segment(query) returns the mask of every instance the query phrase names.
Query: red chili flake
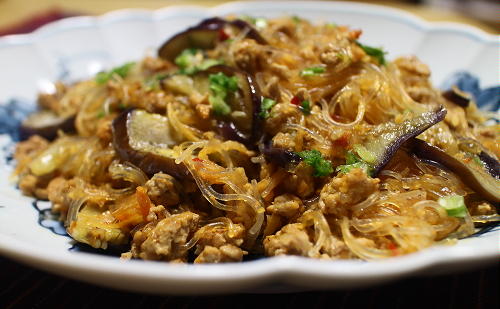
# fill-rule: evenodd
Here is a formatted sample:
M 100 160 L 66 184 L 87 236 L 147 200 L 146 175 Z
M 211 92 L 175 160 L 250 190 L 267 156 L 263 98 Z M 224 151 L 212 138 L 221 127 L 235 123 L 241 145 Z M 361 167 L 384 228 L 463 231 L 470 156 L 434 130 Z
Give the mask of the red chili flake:
M 392 242 L 390 242 L 387 246 L 388 249 L 391 250 L 393 255 L 398 255 L 398 252 L 396 244 Z
M 220 29 L 218 34 L 219 38 L 220 41 L 224 41 L 230 38 L 230 36 L 223 30 L 225 29 Z
M 290 103 L 291 101 L 291 104 L 299 106 L 301 102 L 299 98 L 296 96 L 295 96 L 291 99 Z
M 335 145 L 340 147 L 347 148 L 348 145 L 349 147 L 349 134 L 344 133 L 340 138 L 339 138 L 334 141 L 334 143 Z
M 192 161 L 199 162 L 203 162 L 203 160 L 197 157 L 195 158 L 193 158 Z

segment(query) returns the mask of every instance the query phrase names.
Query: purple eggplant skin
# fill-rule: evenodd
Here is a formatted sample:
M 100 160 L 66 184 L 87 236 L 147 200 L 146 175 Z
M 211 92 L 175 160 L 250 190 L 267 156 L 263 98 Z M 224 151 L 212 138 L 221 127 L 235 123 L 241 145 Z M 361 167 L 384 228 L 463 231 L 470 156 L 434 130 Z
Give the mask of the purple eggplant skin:
M 189 172 L 184 164 L 176 164 L 174 158 L 171 158 L 144 151 L 133 149 L 130 145 L 129 141 L 128 126 L 127 124 L 131 119 L 132 114 L 135 109 L 131 108 L 124 111 L 114 119 L 112 123 L 113 143 L 114 148 L 121 160 L 130 162 L 138 167 L 149 176 L 151 176 L 159 172 L 163 172 L 180 179 L 190 179 L 191 177 Z
M 58 135 L 58 131 L 62 131 L 66 133 L 72 133 L 76 131 L 75 124 L 75 116 L 61 117 L 57 115 L 53 112 L 48 110 L 42 110 L 30 115 L 30 116 L 23 121 L 19 129 L 20 139 L 23 140 L 27 139 L 33 135 L 39 135 L 50 141 L 54 140 Z
M 435 124 L 441 121 L 445 118 L 447 111 L 443 106 L 440 106 L 431 111 L 422 113 L 422 114 L 400 124 L 389 127 L 381 124 L 380 129 L 374 129 L 376 138 L 365 144 L 364 146 L 375 155 L 377 161 L 373 163 L 373 176 L 375 176 L 379 173 L 395 154 L 400 147 L 408 140 L 420 134 Z
M 218 122 L 218 127 L 219 133 L 224 139 L 237 141 L 251 147 L 256 145 L 261 140 L 263 133 L 263 120 L 258 116 L 261 111 L 261 102 L 262 98 L 260 90 L 257 84 L 250 75 L 245 72 L 235 68 L 224 65 L 217 65 L 211 67 L 204 71 L 199 73 L 207 75 L 214 74 L 221 72 L 228 76 L 237 76 L 239 81 L 239 87 L 244 101 L 244 105 L 247 107 L 248 121 L 251 125 L 251 129 L 246 132 L 242 128 L 238 128 L 236 124 L 231 120 L 230 115 L 226 117 L 221 117 Z
M 270 140 L 266 142 L 261 144 L 259 148 L 261 152 L 264 156 L 266 160 L 279 166 L 287 170 L 291 169 L 301 162 L 303 159 L 295 152 L 280 148 L 272 146 L 272 141 Z
M 266 40 L 259 34 L 259 32 L 246 22 L 242 20 L 227 21 L 218 17 L 213 17 L 202 21 L 198 25 L 191 27 L 186 30 L 175 35 L 164 43 L 162 45 L 158 50 L 158 57 L 174 62 L 175 58 L 184 50 L 187 48 L 210 49 L 214 48 L 220 33 L 226 26 L 232 26 L 246 32 L 246 37 L 254 40 L 260 44 L 267 44 Z
M 447 168 L 459 176 L 462 181 L 471 188 L 486 199 L 496 203 L 500 202 L 500 180 L 497 178 L 499 165 L 498 161 L 483 152 L 480 156 L 481 161 L 486 165 L 485 170 L 481 172 L 448 154 L 439 148 L 417 138 L 414 138 L 408 143 L 412 152 L 419 158 L 435 162 Z M 496 176 L 488 172 L 492 171 L 496 171 Z
M 452 87 L 452 88 L 442 93 L 443 97 L 449 101 L 455 104 L 464 108 L 468 107 L 472 98 L 469 94 L 462 91 L 455 86 Z
M 490 175 L 497 179 L 500 179 L 500 162 L 490 155 L 483 151 L 481 151 L 478 155 L 479 158 L 483 163 L 486 169 Z

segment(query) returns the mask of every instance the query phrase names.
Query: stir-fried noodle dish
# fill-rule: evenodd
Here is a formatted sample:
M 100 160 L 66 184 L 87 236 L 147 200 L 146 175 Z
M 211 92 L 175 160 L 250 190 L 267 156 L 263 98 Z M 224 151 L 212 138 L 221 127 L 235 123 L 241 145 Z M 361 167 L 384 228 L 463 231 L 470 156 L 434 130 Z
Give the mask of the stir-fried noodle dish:
M 498 220 L 496 208 L 500 200 L 499 144 L 500 128 L 493 118 L 498 116 L 479 111 L 472 96 L 455 87 L 442 92 L 431 85 L 429 68 L 412 55 L 388 61 L 382 49 L 362 44 L 361 31 L 334 24 L 315 24 L 297 17 L 270 19 L 241 17 L 208 19 L 168 39 L 154 55 L 101 72 L 90 79 L 73 83 L 56 83 L 55 92 L 39 94 L 39 110 L 24 121 L 20 132 L 24 140 L 17 145 L 15 156 L 18 185 L 24 194 L 51 202 L 53 212 L 60 215 L 68 233 L 75 241 L 97 248 L 125 248 L 121 258 L 202 263 L 237 262 L 248 256 L 293 255 L 325 259 L 376 259 L 408 254 L 434 245 L 452 245 L 456 240 L 473 234 L 478 224 Z

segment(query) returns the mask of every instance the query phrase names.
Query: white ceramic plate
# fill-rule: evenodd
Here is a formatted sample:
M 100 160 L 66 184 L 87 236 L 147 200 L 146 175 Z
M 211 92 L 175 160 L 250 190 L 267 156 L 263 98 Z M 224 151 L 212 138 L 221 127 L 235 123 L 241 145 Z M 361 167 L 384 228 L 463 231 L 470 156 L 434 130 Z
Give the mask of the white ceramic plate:
M 480 77 L 483 86 L 498 85 L 499 38 L 467 26 L 447 23 L 427 23 L 402 11 L 365 4 L 305 1 L 301 2 L 251 2 L 231 3 L 209 9 L 198 7 L 171 7 L 155 11 L 135 10 L 116 11 L 99 17 L 78 17 L 59 21 L 43 27 L 32 34 L 0 38 L 0 104 L 8 104 L 12 100 L 32 102 L 38 90 L 50 90 L 52 81 L 59 79 L 68 81 L 91 76 L 104 68 L 142 57 L 148 52 L 152 52 L 167 38 L 204 18 L 215 15 L 222 16 L 230 14 L 269 17 L 287 15 L 296 15 L 315 21 L 333 22 L 363 29 L 362 41 L 367 44 L 385 47 L 391 58 L 397 55 L 415 54 L 432 67 L 434 83 L 440 84 L 449 74 L 458 70 L 466 70 Z M 500 253 L 500 230 L 492 231 L 479 237 L 462 240 L 456 246 L 437 246 L 415 254 L 373 262 L 355 261 L 323 261 L 294 257 L 267 258 L 243 263 L 216 265 L 173 265 L 165 263 L 141 261 L 122 261 L 114 257 L 69 251 L 72 243 L 69 238 L 57 235 L 38 224 L 38 213 L 32 205 L 32 199 L 23 196 L 8 179 L 14 164 L 8 157 L 13 145 L 7 135 L 0 136 L 0 252 L 4 255 L 39 268 L 65 276 L 107 286 L 137 291 L 160 293 L 195 294 L 238 291 L 258 288 L 269 291 L 284 287 L 320 288 L 325 289 L 359 287 L 416 274 L 434 274 L 481 266 L 498 260 Z M 39 208 L 48 208 L 48 203 L 39 203 Z

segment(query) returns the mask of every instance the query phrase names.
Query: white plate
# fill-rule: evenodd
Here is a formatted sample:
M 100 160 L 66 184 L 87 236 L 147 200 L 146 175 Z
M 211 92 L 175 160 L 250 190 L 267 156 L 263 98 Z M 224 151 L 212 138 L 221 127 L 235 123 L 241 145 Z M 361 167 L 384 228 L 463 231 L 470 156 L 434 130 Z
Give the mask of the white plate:
M 170 7 L 156 11 L 130 10 L 117 11 L 98 17 L 76 17 L 49 24 L 31 34 L 0 38 L 0 101 L 3 105 L 13 98 L 33 102 L 37 90 L 50 89 L 53 79 L 71 80 L 91 76 L 104 68 L 143 57 L 147 51 L 153 53 L 156 47 L 167 38 L 206 17 L 233 14 L 269 17 L 287 15 L 296 15 L 315 21 L 333 22 L 363 29 L 362 42 L 377 46 L 384 46 L 391 58 L 397 55 L 416 54 L 432 68 L 434 82 L 438 84 L 454 71 L 467 70 L 481 78 L 482 86 L 499 85 L 498 72 L 499 38 L 467 26 L 447 23 L 427 23 L 402 11 L 366 4 L 324 2 L 281 2 L 251 2 L 231 3 L 208 9 L 200 7 Z M 161 293 L 193 294 L 230 292 L 265 287 L 269 289 L 294 286 L 326 289 L 360 287 L 411 275 L 440 273 L 481 266 L 498 260 L 500 253 L 500 233 L 498 229 L 478 237 L 463 240 L 454 246 L 436 246 L 415 254 L 375 262 L 351 261 L 323 261 L 294 257 L 267 258 L 243 263 L 216 265 L 173 265 L 166 263 L 139 261 L 121 261 L 114 257 L 67 251 L 72 244 L 69 238 L 57 235 L 37 224 L 38 214 L 32 206 L 32 199 L 23 196 L 8 179 L 12 169 L 12 162 L 5 159 L 12 147 L 6 135 L 0 137 L 0 197 L 0 253 L 38 268 L 65 276 L 107 286 L 137 291 Z M 48 207 L 47 203 L 41 203 L 40 207 Z

